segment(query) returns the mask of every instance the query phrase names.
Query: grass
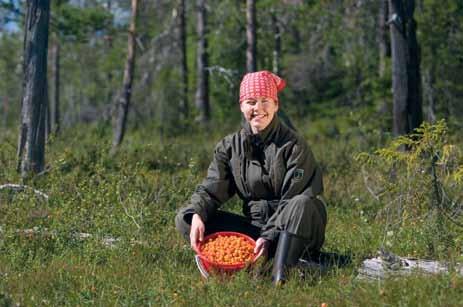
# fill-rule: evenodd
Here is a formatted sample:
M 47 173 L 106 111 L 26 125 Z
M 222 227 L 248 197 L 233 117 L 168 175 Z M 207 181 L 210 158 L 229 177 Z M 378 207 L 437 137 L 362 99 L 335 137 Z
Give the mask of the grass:
M 427 245 L 417 238 L 418 226 L 406 225 L 390 239 L 387 235 L 385 221 L 376 215 L 382 204 L 373 201 L 365 189 L 352 158 L 355 153 L 370 149 L 381 141 L 374 136 L 367 140 L 362 139 L 362 131 L 342 130 L 335 136 L 315 133 L 302 122 L 298 126 L 310 143 L 325 172 L 326 195 L 329 201 L 329 221 L 324 251 L 353 255 L 353 263 L 347 267 L 334 269 L 324 275 L 301 280 L 295 276 L 282 288 L 276 290 L 267 279 L 256 279 L 248 272 L 241 272 L 229 280 L 212 279 L 204 282 L 195 268 L 192 251 L 174 229 L 175 210 L 184 205 L 197 184 L 202 180 L 215 144 L 227 131 L 201 132 L 192 137 L 182 136 L 162 137 L 147 130 L 129 133 L 117 157 L 108 156 L 110 137 L 108 127 L 98 126 L 75 129 L 51 140 L 47 148 L 47 173 L 25 183 L 48 194 L 51 198 L 47 203 L 29 192 L 19 193 L 0 191 L 0 305 L 43 306 L 91 305 L 210 306 L 319 306 L 324 302 L 331 306 L 460 306 L 463 299 L 463 278 L 453 274 L 429 276 L 416 275 L 373 282 L 358 279 L 356 270 L 363 259 L 373 255 L 387 240 L 391 250 L 400 254 L 421 257 L 428 256 Z M 8 130 L 0 143 L 0 184 L 21 182 L 15 171 L 15 134 Z M 446 251 L 448 256 L 436 255 L 439 259 L 461 261 L 461 240 Z M 239 207 L 239 201 L 235 199 L 224 207 L 236 212 Z M 102 243 L 108 236 L 119 240 L 110 248 Z M 78 233 L 93 234 L 89 239 L 80 239 Z M 311 123 L 312 127 L 323 127 L 323 123 Z M 17 231 L 35 228 L 35 233 Z

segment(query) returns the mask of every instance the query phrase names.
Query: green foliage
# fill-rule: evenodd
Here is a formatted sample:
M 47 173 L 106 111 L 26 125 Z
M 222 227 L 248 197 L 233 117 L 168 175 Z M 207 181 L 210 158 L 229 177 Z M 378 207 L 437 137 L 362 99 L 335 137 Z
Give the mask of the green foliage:
M 400 230 L 388 228 L 388 220 L 378 217 L 377 210 L 382 208 L 378 202 L 369 198 L 351 154 L 367 149 L 378 142 L 374 136 L 368 142 L 354 118 L 340 118 L 338 135 L 323 132 L 330 123 L 307 120 L 298 121 L 299 131 L 307 138 L 324 170 L 329 216 L 325 251 L 353 255 L 353 266 L 335 269 L 322 276 L 314 275 L 304 281 L 295 276 L 281 289 L 275 290 L 268 278 L 255 279 L 251 273 L 243 272 L 227 281 L 214 278 L 206 282 L 202 281 L 194 264 L 192 250 L 174 229 L 175 210 L 183 205 L 206 173 L 215 143 L 227 132 L 223 126 L 207 133 L 192 129 L 187 135 L 168 136 L 156 133 L 152 127 L 131 132 L 116 156 L 110 156 L 110 127 L 100 124 L 65 130 L 60 137 L 51 139 L 47 151 L 47 172 L 25 183 L 49 195 L 48 203 L 28 190 L 21 193 L 5 190 L 0 190 L 0 303 L 34 305 L 40 304 L 57 305 L 269 305 L 319 305 L 323 302 L 333 305 L 368 305 L 372 302 L 393 305 L 459 304 L 463 279 L 455 275 L 442 275 L 430 278 L 414 274 L 408 278 L 372 283 L 356 280 L 356 268 L 364 258 L 373 255 L 386 239 L 399 252 L 421 257 L 428 255 L 427 244 L 430 233 L 404 222 Z M 10 132 L 2 135 L 0 146 L 0 162 L 4 167 L 0 173 L 0 183 L 20 182 L 15 170 L 15 135 Z M 423 128 L 428 143 L 441 144 L 434 135 L 446 131 L 442 125 L 438 128 Z M 439 161 L 449 166 L 455 161 L 454 151 L 449 148 Z M 462 250 L 449 250 L 446 260 L 457 261 Z M 234 198 L 225 208 L 238 212 L 241 202 Z M 416 140 L 423 153 L 429 148 Z M 384 228 L 395 233 L 384 238 Z M 428 192 L 417 186 L 416 194 Z M 455 236 L 455 244 L 461 244 L 461 238 Z M 461 174 L 461 166 L 455 174 Z
M 50 195 L 47 202 L 28 189 L 22 192 L 0 189 L 0 305 L 206 305 L 313 306 L 326 302 L 330 306 L 408 305 L 412 306 L 459 305 L 463 299 L 463 278 L 453 273 L 430 277 L 412 273 L 411 277 L 368 283 L 357 280 L 356 269 L 362 260 L 375 254 L 380 246 L 402 255 L 439 258 L 453 264 L 462 261 L 461 211 L 463 176 L 461 122 L 457 118 L 461 93 L 462 7 L 458 1 L 424 0 L 416 13 L 423 59 L 423 72 L 435 66 L 439 117 L 447 117 L 447 123 L 425 124 L 411 135 L 390 140 L 391 111 L 378 113 L 378 106 L 391 106 L 390 70 L 382 80 L 377 76 L 376 17 L 378 1 L 303 1 L 295 5 L 288 1 L 258 0 L 258 69 L 272 69 L 273 35 L 269 14 L 274 9 L 282 26 L 282 75 L 289 83 L 282 95 L 282 103 L 301 134 L 307 139 L 323 169 L 329 219 L 324 251 L 353 255 L 353 265 L 303 280 L 295 277 L 277 292 L 268 278 L 254 279 L 251 273 L 243 272 L 228 281 L 217 279 L 201 281 L 188 244 L 176 233 L 173 222 L 176 210 L 187 202 L 194 188 L 205 175 L 216 141 L 239 126 L 239 114 L 236 102 L 240 77 L 245 71 L 245 5 L 243 1 L 225 0 L 208 4 L 208 25 L 211 104 L 214 121 L 204 130 L 194 123 L 196 21 L 194 1 L 187 1 L 187 15 L 190 118 L 181 123 L 176 120 L 180 79 L 173 10 L 178 1 L 143 1 L 138 25 L 137 63 L 133 102 L 130 112 L 130 127 L 117 156 L 109 156 L 111 133 L 110 123 L 78 124 L 83 120 L 93 121 L 102 113 L 121 84 L 127 42 L 125 18 L 131 8 L 128 1 L 112 1 L 115 16 L 104 12 L 101 1 L 79 1 L 83 6 L 71 5 L 69 1 L 53 1 L 52 22 L 63 33 L 61 65 L 63 135 L 48 139 L 46 172 L 23 183 Z M 22 47 L 22 35 L 1 33 L 0 41 L 0 98 L 9 97 L 11 102 L 6 128 L 0 132 L 0 184 L 21 182 L 16 169 L 17 126 L 21 85 L 21 57 L 14 56 Z M 241 204 L 235 197 L 224 208 L 239 213 Z M 153 72 L 151 81 L 139 86 L 149 72 Z M 97 115 L 85 116 L 89 109 Z
M 21 87 L 22 65 L 20 56 L 14 57 L 11 56 L 19 51 L 22 46 L 19 35 L 14 33 L 9 34 L 3 32 L 0 36 L 0 111 L 0 124 L 11 126 L 14 118 L 18 118 L 19 114 L 18 110 L 16 106 L 21 99 L 20 94 L 22 89 Z
M 455 145 L 448 143 L 448 129 L 446 123 L 442 120 L 433 125 L 425 122 L 411 134 L 394 139 L 386 146 L 377 150 L 372 154 L 362 153 L 357 156 L 357 162 L 368 182 L 370 192 L 381 204 L 381 208 L 378 212 L 378 217 L 386 219 L 389 229 L 402 231 L 405 226 L 410 225 L 414 230 L 412 235 L 423 234 L 422 238 L 426 243 L 429 255 L 434 256 L 451 248 L 461 248 L 453 243 L 455 238 L 460 236 L 461 219 L 458 213 L 462 206 L 461 201 L 461 172 L 463 157 L 459 148 Z M 446 218 L 452 219 L 447 223 L 443 223 Z
M 461 1 L 455 1 L 447 0 L 443 1 L 429 0 L 424 0 L 422 6 L 423 9 L 418 11 L 417 17 L 418 27 L 418 37 L 422 50 L 422 71 L 427 78 L 433 78 L 436 80 L 431 85 L 435 93 L 435 97 L 438 111 L 448 113 L 453 106 L 458 106 L 459 102 L 446 102 L 449 100 L 453 101 L 453 97 L 461 96 L 463 89 L 461 85 L 460 78 L 462 67 L 463 50 L 461 47 L 463 44 L 462 26 L 463 22 L 463 6 Z M 461 116 L 461 112 L 458 107 L 453 110 Z
M 52 17 L 51 23 L 53 27 L 52 29 L 56 31 L 62 39 L 76 41 L 88 40 L 89 36 L 97 31 L 101 31 L 107 27 L 108 23 L 112 18 L 111 14 L 101 7 L 95 7 L 83 8 L 67 3 L 57 3 L 51 7 Z
M 288 82 L 288 87 L 280 94 L 287 114 L 309 115 L 312 106 L 320 110 L 334 107 L 342 112 L 342 107 L 347 106 L 354 112 L 364 113 L 371 119 L 376 117 L 378 108 L 381 112 L 381 131 L 391 131 L 391 106 L 392 102 L 390 61 L 388 57 L 384 78 L 378 77 L 377 17 L 380 1 L 283 1 L 267 0 L 257 2 L 257 37 L 258 69 L 272 69 L 274 36 L 271 14 L 275 13 L 281 28 L 282 55 L 281 62 L 282 75 Z M 127 18 L 130 14 L 130 4 L 126 1 L 114 1 L 111 12 L 107 11 L 105 1 L 83 1 L 79 4 L 65 0 L 52 2 L 52 32 L 60 34 L 62 68 L 61 111 L 70 125 L 83 119 L 94 120 L 106 109 L 121 86 L 127 44 Z M 129 123 L 143 124 L 156 118 L 159 127 L 170 130 L 177 122 L 179 100 L 178 91 L 181 85 L 176 11 L 177 1 L 153 1 L 141 3 L 137 33 L 137 52 L 132 109 L 137 108 L 136 116 L 131 115 Z M 418 38 L 421 48 L 424 97 L 423 106 L 427 104 L 431 88 L 437 110 L 437 116 L 459 125 L 462 112 L 458 102 L 463 90 L 459 77 L 463 68 L 461 64 L 463 39 L 461 26 L 463 15 L 462 5 L 456 0 L 424 0 L 418 5 L 415 14 L 418 24 Z M 222 0 L 209 7 L 207 24 L 210 80 L 211 116 L 219 122 L 239 122 L 236 104 L 240 79 L 245 71 L 245 3 L 232 0 Z M 188 79 L 190 115 L 181 126 L 193 125 L 196 114 L 194 103 L 196 84 L 196 15 L 195 4 L 186 2 Z M 19 32 L 0 50 L 9 59 L 0 59 L 0 67 L 7 66 L 5 79 L 0 80 L 0 97 L 11 96 L 14 101 L 20 98 L 21 72 L 12 68 L 21 58 L 10 59 L 22 47 L 22 38 Z M 17 118 L 19 104 L 13 104 L 9 110 L 10 118 Z

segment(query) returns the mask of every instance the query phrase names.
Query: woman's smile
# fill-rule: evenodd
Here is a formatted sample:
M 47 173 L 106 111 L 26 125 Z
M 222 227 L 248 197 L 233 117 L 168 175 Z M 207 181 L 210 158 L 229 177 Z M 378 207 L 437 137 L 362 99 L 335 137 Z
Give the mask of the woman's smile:
M 267 114 L 253 114 L 251 118 L 253 120 L 259 120 L 264 118 L 267 117 Z

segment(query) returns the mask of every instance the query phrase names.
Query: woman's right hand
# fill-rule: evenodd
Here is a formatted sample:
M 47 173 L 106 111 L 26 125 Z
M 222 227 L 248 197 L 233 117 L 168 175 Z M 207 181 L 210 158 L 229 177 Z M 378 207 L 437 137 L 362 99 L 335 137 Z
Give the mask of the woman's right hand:
M 194 214 L 192 218 L 190 233 L 190 244 L 192 248 L 196 251 L 198 250 L 198 242 L 202 242 L 204 237 L 205 227 L 205 225 L 201 218 L 198 214 Z

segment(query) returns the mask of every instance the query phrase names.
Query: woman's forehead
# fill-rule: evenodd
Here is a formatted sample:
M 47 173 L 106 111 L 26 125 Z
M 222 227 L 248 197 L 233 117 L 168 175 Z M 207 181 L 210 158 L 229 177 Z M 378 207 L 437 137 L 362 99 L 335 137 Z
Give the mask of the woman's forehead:
M 274 99 L 269 97 L 261 96 L 259 97 L 255 97 L 249 98 L 244 100 L 243 102 L 258 101 L 274 101 Z

